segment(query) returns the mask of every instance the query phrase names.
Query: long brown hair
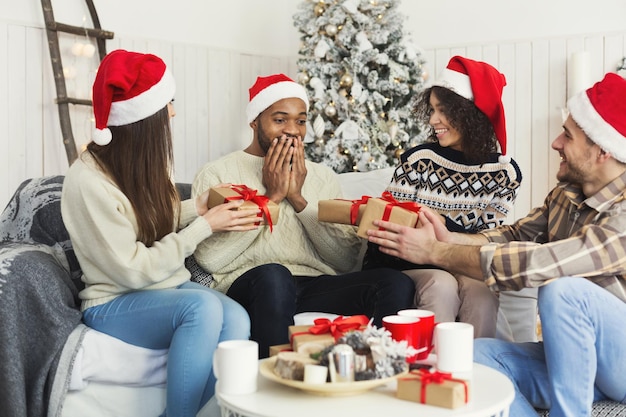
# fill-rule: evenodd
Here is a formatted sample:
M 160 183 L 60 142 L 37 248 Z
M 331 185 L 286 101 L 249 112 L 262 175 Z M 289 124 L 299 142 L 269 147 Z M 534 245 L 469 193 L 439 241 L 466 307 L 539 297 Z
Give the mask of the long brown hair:
M 460 132 L 464 157 L 468 162 L 477 163 L 486 163 L 489 159 L 489 154 L 497 151 L 497 141 L 492 124 L 486 115 L 471 101 L 459 95 L 447 88 L 439 86 L 433 86 L 423 91 L 414 109 L 416 117 L 428 124 L 431 108 L 429 95 L 434 94 L 441 103 L 441 110 L 445 115 L 451 125 Z M 434 132 L 430 139 L 435 142 Z
M 178 217 L 180 200 L 174 184 L 171 180 L 171 173 L 173 162 L 173 150 L 167 105 L 155 114 L 137 122 L 121 126 L 110 126 L 112 140 L 108 145 L 100 146 L 91 141 L 86 148 L 94 157 L 104 172 L 110 176 L 132 204 L 138 225 L 138 240 L 149 247 L 172 231 Z

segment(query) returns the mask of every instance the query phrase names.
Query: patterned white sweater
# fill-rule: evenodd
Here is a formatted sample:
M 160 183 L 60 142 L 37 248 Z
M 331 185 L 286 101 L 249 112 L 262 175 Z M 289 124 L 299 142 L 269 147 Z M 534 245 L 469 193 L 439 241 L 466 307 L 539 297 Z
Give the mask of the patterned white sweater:
M 415 202 L 433 209 L 445 217 L 448 229 L 468 233 L 475 233 L 482 230 L 496 227 L 502 224 L 512 207 L 517 195 L 522 179 L 521 171 L 515 161 L 500 162 L 498 153 L 491 154 L 487 163 L 475 164 L 464 162 L 461 152 L 440 146 L 436 143 L 426 143 L 411 149 L 402 154 L 401 162 L 394 172 L 393 177 L 387 189 L 398 200 Z

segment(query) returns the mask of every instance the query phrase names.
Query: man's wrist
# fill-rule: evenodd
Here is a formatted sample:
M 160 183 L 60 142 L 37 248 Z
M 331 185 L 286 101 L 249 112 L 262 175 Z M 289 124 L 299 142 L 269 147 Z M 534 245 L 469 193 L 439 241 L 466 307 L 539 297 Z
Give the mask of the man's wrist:
M 287 196 L 287 199 L 293 208 L 296 213 L 299 213 L 305 209 L 308 204 L 307 200 L 302 196 L 300 195 L 295 197 L 291 196 Z

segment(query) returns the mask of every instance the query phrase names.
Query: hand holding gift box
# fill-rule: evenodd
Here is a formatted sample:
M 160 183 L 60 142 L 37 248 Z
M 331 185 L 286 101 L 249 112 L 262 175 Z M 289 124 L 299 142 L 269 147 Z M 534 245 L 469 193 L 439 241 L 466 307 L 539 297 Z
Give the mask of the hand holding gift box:
M 362 196 L 361 199 L 351 200 L 340 199 L 324 200 L 320 200 L 318 203 L 318 221 L 325 222 L 356 225 L 359 224 L 366 207 L 367 201 L 372 197 L 366 196 Z
M 357 231 L 357 235 L 363 238 L 367 239 L 367 230 L 378 228 L 372 224 L 374 220 L 383 220 L 406 226 L 415 227 L 418 219 L 418 214 L 420 210 L 420 206 L 414 202 L 401 202 L 397 200 L 388 192 L 383 192 L 381 198 L 370 198 L 368 201 Z
M 244 200 L 244 202 L 238 209 L 246 209 L 258 206 L 261 210 L 258 216 L 263 218 L 263 223 L 268 225 L 271 232 L 273 229 L 273 225 L 278 222 L 279 206 L 270 200 L 266 196 L 258 194 L 257 190 L 252 189 L 244 185 L 231 185 L 228 187 L 214 187 L 210 188 L 208 199 L 208 209 L 230 201 L 239 200 Z
M 421 369 L 417 371 L 411 371 L 409 375 L 398 379 L 397 386 L 397 397 L 404 400 L 407 400 L 429 405 L 453 409 L 468 403 L 469 399 L 469 382 L 464 380 L 452 378 L 451 374 Z

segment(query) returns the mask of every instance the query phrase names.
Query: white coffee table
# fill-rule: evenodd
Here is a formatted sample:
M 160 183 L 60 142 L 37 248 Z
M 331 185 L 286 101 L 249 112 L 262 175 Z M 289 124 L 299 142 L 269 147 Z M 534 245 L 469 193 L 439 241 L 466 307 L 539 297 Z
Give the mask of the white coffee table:
M 378 416 L 392 415 L 396 417 L 417 417 L 421 416 L 428 417 L 458 416 L 475 417 L 507 417 L 509 408 L 514 398 L 514 388 L 510 380 L 500 372 L 479 364 L 474 364 L 471 385 L 471 398 L 469 403 L 456 409 L 449 409 L 424 405 L 396 398 L 397 383 L 395 380 L 387 384 L 358 395 L 346 396 L 321 396 L 307 393 L 269 380 L 259 374 L 257 393 L 246 395 L 227 395 L 219 393 L 219 382 L 217 388 L 217 397 L 223 417 L 295 417 Z

